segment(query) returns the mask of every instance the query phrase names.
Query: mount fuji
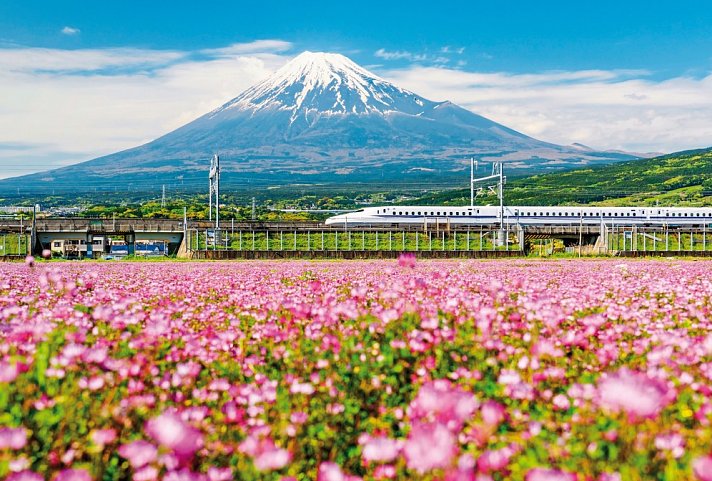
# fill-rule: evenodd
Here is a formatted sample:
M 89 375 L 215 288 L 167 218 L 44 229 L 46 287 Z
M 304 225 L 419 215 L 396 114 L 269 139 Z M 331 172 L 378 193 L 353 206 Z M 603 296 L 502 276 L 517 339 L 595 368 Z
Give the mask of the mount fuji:
M 138 190 L 153 190 L 162 184 L 182 185 L 200 191 L 207 182 L 209 159 L 215 152 L 220 154 L 224 181 L 229 186 L 260 186 L 301 183 L 350 183 L 354 182 L 427 184 L 456 181 L 466 184 L 469 173 L 469 157 L 474 156 L 483 161 L 503 159 L 511 173 L 529 173 L 632 159 L 636 156 L 618 152 L 603 152 L 542 142 L 451 103 L 431 101 L 386 81 L 339 54 L 303 52 L 271 76 L 250 88 L 229 102 L 180 128 L 144 145 L 67 167 L 0 181 L 0 192 L 18 189 L 38 191 L 74 191 L 115 190 L 117 184 Z

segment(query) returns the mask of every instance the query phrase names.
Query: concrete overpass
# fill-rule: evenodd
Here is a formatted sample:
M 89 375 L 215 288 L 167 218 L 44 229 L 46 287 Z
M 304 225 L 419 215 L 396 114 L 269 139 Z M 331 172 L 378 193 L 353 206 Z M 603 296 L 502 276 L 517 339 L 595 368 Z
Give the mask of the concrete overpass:
M 40 253 L 57 240 L 76 240 L 90 243 L 94 236 L 107 236 L 124 240 L 131 251 L 137 242 L 159 241 L 167 243 L 169 254 L 193 258 L 208 258 L 225 255 L 218 252 L 239 250 L 245 252 L 261 250 L 259 246 L 253 249 L 255 236 L 267 239 L 265 251 L 284 253 L 278 255 L 288 257 L 291 246 L 295 257 L 300 257 L 297 236 L 306 237 L 306 251 L 321 251 L 323 256 L 329 249 L 329 235 L 333 238 L 337 250 L 364 250 L 364 235 L 375 239 L 375 250 L 380 252 L 397 251 L 411 235 L 410 245 L 421 246 L 419 253 L 425 255 L 423 246 L 447 245 L 451 256 L 469 255 L 472 250 L 494 250 L 507 249 L 526 253 L 533 242 L 540 239 L 560 239 L 566 247 L 581 245 L 593 247 L 598 252 L 616 253 L 634 251 L 712 251 L 712 242 L 707 242 L 706 225 L 692 227 L 583 225 L 577 224 L 548 226 L 511 224 L 507 227 L 506 243 L 499 235 L 499 225 L 467 226 L 432 226 L 414 225 L 406 227 L 375 226 L 341 227 L 305 222 L 245 222 L 223 221 L 220 232 L 215 236 L 214 223 L 206 220 L 190 220 L 186 224 L 180 219 L 105 219 L 68 217 L 64 218 L 39 218 L 35 220 L 0 219 L 0 235 L 25 238 L 24 243 L 16 242 L 30 252 Z M 214 238 L 220 239 L 220 246 L 214 246 Z M 224 238 L 232 239 L 231 243 L 221 244 Z M 247 257 L 246 253 L 232 256 Z M 326 248 L 324 242 L 324 236 L 328 237 Z

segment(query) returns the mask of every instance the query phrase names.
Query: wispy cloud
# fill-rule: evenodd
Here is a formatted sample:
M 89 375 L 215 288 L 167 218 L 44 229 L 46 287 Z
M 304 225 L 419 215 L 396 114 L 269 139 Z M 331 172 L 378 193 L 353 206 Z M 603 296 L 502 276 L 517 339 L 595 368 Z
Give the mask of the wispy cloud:
M 449 54 L 450 53 L 461 55 L 465 52 L 465 47 L 461 47 L 443 46 L 440 50 L 441 53 Z
M 465 61 L 461 59 L 461 55 L 466 51 L 464 47 L 443 46 L 434 53 L 428 52 L 415 52 L 404 50 L 398 50 L 392 51 L 381 48 L 374 52 L 374 56 L 389 61 L 404 61 L 416 64 L 442 66 L 453 63 L 458 68 L 465 65 Z
M 67 50 L 11 47 L 0 49 L 0 91 L 4 92 L 0 112 L 0 178 L 55 167 L 128 148 L 151 140 L 192 120 L 229 100 L 248 87 L 264 78 L 291 58 L 282 52 L 292 47 L 288 42 L 260 41 L 234 45 L 212 51 L 172 51 L 125 48 Z
M 376 57 L 381 58 L 387 60 L 406 60 L 412 62 L 418 62 L 428 59 L 427 55 L 423 54 L 418 54 L 408 51 L 398 50 L 400 51 L 389 51 L 382 48 L 377 50 L 374 54 Z
M 292 43 L 280 40 L 259 40 L 247 43 L 236 43 L 223 48 L 207 49 L 199 51 L 205 55 L 221 57 L 231 57 L 253 53 L 263 53 L 267 52 L 278 53 L 286 52 L 292 48 Z
M 410 66 L 406 68 L 381 72 L 383 77 L 433 100 L 449 100 L 503 124 L 540 139 L 561 144 L 578 142 L 602 149 L 619 149 L 637 151 L 661 151 L 665 152 L 712 145 L 712 73 L 701 78 L 677 77 L 664 80 L 652 80 L 647 71 L 629 70 L 595 70 L 547 72 L 526 74 L 469 72 L 441 67 Z
M 73 27 L 68 26 L 64 26 L 61 30 L 60 32 L 65 35 L 72 36 L 77 35 L 81 32 L 80 29 Z

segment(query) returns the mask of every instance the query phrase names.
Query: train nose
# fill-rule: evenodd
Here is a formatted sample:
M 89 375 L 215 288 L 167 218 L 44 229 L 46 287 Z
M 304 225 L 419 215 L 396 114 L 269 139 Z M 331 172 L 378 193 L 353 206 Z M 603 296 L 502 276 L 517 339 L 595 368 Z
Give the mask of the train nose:
M 345 221 L 345 216 L 343 215 L 336 215 L 325 220 L 325 224 L 328 225 L 343 224 Z

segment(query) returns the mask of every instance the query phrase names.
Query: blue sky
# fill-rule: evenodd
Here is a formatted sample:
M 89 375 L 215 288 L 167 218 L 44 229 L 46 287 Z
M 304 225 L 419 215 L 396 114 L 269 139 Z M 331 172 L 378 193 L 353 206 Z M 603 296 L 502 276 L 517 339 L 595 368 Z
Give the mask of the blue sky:
M 3 0 L 0 4 L 0 90 L 8 94 L 0 98 L 0 178 L 91 158 L 150 140 L 229 100 L 303 50 L 340 52 L 382 76 L 434 100 L 450 100 L 533 136 L 557 143 L 582 142 L 595 147 L 644 151 L 669 151 L 712 145 L 712 63 L 712 7 L 707 1 L 599 1 L 595 2 L 557 1 L 348 2 L 138 1 L 31 1 Z

